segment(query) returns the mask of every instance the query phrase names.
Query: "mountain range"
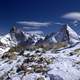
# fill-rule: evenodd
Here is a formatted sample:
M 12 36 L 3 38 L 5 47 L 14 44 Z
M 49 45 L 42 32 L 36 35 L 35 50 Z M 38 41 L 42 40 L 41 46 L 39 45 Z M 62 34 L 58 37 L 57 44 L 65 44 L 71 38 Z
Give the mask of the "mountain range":
M 0 37 L 0 42 L 5 45 L 13 47 L 11 46 L 15 46 L 19 44 L 32 45 L 42 45 L 46 43 L 49 44 L 53 43 L 52 44 L 63 42 L 64 42 L 68 44 L 74 44 L 80 42 L 80 39 L 78 34 L 67 24 L 65 25 L 62 26 L 62 27 L 58 32 L 54 33 L 55 32 L 51 33 L 50 33 L 45 36 L 44 36 L 43 32 L 42 34 L 34 33 L 25 32 L 15 27 L 16 26 L 12 27 L 12 28 L 9 33 Z

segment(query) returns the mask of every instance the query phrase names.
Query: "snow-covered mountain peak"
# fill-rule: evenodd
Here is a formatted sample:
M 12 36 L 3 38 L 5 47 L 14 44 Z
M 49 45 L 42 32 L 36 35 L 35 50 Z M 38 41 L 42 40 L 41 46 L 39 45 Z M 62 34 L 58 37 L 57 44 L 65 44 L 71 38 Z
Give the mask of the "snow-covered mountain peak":
M 66 26 L 69 36 L 70 41 L 73 43 L 79 42 L 80 40 L 79 39 L 79 35 L 67 24 Z
M 70 35 L 74 36 L 74 37 L 78 38 L 80 36 L 67 24 L 65 25 Z
M 31 43 L 30 45 L 33 43 L 31 42 L 35 43 L 40 39 L 44 39 L 43 34 L 42 36 L 43 33 L 39 31 L 35 32 L 36 33 L 32 32 L 25 32 L 22 30 L 14 26 L 9 30 L 11 31 L 7 34 L 2 36 L 0 40 L 3 44 L 10 46 L 14 46 L 20 44 L 24 44 L 24 42 L 26 46 L 27 44 Z M 28 42 L 29 42 L 30 43 L 28 43 Z
M 51 33 L 49 36 L 48 35 L 46 39 L 51 42 L 55 43 L 59 42 L 63 42 L 74 43 L 72 44 L 79 42 L 80 42 L 79 37 L 79 36 L 68 24 L 64 24 L 66 25 L 63 25 L 61 29 L 57 32 L 54 34 Z
M 17 30 L 17 29 L 14 25 L 10 30 L 10 34 L 12 32 L 16 32 Z

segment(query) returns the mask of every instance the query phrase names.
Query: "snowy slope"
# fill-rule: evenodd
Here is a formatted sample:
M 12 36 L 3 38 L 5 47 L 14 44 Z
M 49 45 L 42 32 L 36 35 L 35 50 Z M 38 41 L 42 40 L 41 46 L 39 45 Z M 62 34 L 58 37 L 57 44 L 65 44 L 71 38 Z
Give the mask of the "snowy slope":
M 79 42 L 79 35 L 72 29 L 71 28 L 71 27 L 67 25 L 67 29 L 69 33 L 69 35 L 70 41 L 74 43 Z
M 8 34 L 3 36 L 0 40 L 1 42 L 7 46 L 13 46 L 17 45 L 17 42 L 13 41 L 11 38 L 10 34 L 8 32 Z
M 70 48 L 69 48 L 61 50 L 55 53 L 56 52 L 52 52 L 52 50 L 47 51 L 44 53 L 42 53 L 42 49 L 38 49 L 39 51 L 40 52 L 36 53 L 36 50 L 30 51 L 26 51 L 22 54 L 25 54 L 25 56 L 23 55 L 19 55 L 19 53 L 14 53 L 17 55 L 15 59 L 13 57 L 12 59 L 6 58 L 5 59 L 3 58 L 0 59 L 0 78 L 1 80 L 5 79 L 3 80 L 8 80 L 6 79 L 11 80 L 38 80 L 38 78 L 44 78 L 41 80 L 79 80 L 80 78 L 80 64 L 76 64 L 79 62 L 80 62 L 80 54 L 79 56 L 76 54 L 73 54 L 71 57 L 70 52 L 74 52 L 73 53 L 75 52 L 73 51 L 79 48 L 80 48 L 80 43 L 75 46 Z M 29 70 L 33 70 L 34 69 L 30 66 L 33 65 L 40 65 L 44 66 L 44 65 L 48 67 L 49 68 L 48 72 L 43 74 L 42 72 L 32 72 L 32 71 L 28 73 L 28 70 L 24 76 L 23 72 L 24 74 L 24 71 L 19 69 L 18 69 L 20 65 L 28 66 L 24 68 L 27 68 Z M 47 59 L 51 59 L 53 61 L 49 64 L 45 64 L 47 63 L 45 62 L 38 63 L 37 60 L 41 57 L 42 57 L 46 59 L 47 61 Z M 26 64 L 25 60 L 29 57 L 29 55 L 34 55 L 35 57 L 36 62 L 35 60 L 34 62 L 34 60 Z M 28 53 L 28 57 L 27 56 Z M 2 78 L 3 75 L 3 79 Z M 42 56 L 39 56 L 40 55 Z
M 43 39 L 44 41 L 45 36 L 44 38 L 44 33 L 41 31 L 30 31 L 23 33 L 26 35 L 27 39 L 28 39 L 30 36 L 33 40 L 35 44 L 38 40 Z

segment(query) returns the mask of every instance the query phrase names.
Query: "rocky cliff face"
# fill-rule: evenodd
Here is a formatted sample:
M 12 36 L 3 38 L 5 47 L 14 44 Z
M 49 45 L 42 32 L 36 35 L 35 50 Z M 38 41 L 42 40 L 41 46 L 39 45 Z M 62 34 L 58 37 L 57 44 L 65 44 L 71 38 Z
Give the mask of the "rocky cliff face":
M 18 30 L 15 26 L 11 28 L 13 29 L 10 30 L 10 33 L 12 40 L 19 42 L 18 43 L 26 41 L 26 37 L 24 33 L 19 29 Z

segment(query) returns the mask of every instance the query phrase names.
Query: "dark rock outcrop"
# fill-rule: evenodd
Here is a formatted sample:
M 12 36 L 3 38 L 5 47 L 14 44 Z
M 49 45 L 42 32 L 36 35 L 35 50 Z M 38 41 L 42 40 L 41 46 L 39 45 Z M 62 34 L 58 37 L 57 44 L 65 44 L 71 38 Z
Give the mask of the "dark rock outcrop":
M 63 78 L 61 78 L 61 77 L 57 75 L 49 74 L 50 80 L 63 80 Z

